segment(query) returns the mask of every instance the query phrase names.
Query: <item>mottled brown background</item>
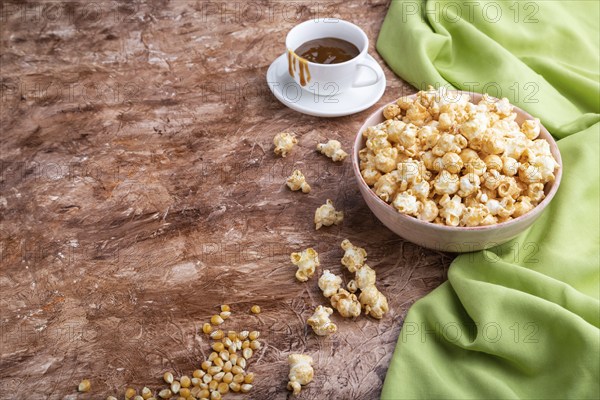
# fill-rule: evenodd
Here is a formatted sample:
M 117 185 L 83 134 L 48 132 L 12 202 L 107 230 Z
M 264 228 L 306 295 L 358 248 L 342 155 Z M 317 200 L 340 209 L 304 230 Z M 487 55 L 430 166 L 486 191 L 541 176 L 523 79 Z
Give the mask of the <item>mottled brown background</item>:
M 1 330 L 0 398 L 6 399 L 102 399 L 110 393 L 122 397 L 125 385 L 159 387 L 164 370 L 190 374 L 208 352 L 208 341 L 197 331 L 221 303 L 231 303 L 234 314 L 227 327 L 260 329 L 266 344 L 248 368 L 257 374 L 256 388 L 249 395 L 230 398 L 283 399 L 291 397 L 285 388 L 289 352 L 307 352 L 315 358 L 316 378 L 299 399 L 377 399 L 407 308 L 442 282 L 451 257 L 417 247 L 396 237 L 372 216 L 357 190 L 348 160 L 338 166 L 315 152 L 315 144 L 328 138 L 339 139 L 348 151 L 359 124 L 380 104 L 414 91 L 384 66 L 389 85 L 383 98 L 373 108 L 347 118 L 323 119 L 301 115 L 279 104 L 269 91 L 263 78 L 270 63 L 284 51 L 284 34 L 297 23 L 315 16 L 340 17 L 361 25 L 371 40 L 370 53 L 383 65 L 373 46 L 388 5 L 386 1 L 346 2 L 197 2 L 193 1 L 2 3 L 1 54 L 2 109 L 0 202 L 1 222 L 1 269 L 0 280 Z M 313 245 L 321 255 L 322 266 L 341 274 L 339 242 L 346 237 L 365 247 L 392 310 L 380 321 L 362 317 L 354 321 L 334 317 L 340 332 L 329 338 L 316 338 L 304 322 L 317 304 L 326 304 L 314 279 L 303 285 L 295 280 L 288 253 Z M 342 226 L 314 230 L 313 212 L 328 197 L 347 215 Z M 301 141 L 285 160 L 272 156 L 272 136 L 283 129 L 295 130 Z M 303 169 L 314 190 L 308 195 L 288 191 L 282 183 L 295 166 Z M 85 376 L 92 380 L 93 392 L 77 396 L 75 386 Z M 247 314 L 254 302 L 265 311 L 258 317 Z

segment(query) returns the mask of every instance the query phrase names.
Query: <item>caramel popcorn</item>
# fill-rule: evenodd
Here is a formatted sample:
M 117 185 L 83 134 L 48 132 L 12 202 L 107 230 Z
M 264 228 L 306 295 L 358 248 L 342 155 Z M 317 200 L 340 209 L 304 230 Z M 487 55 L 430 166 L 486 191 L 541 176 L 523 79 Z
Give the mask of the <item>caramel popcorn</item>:
M 376 272 L 365 263 L 367 256 L 365 249 L 352 245 L 349 240 L 345 239 L 341 245 L 345 252 L 341 262 L 347 267 L 349 271 L 355 274 L 354 279 L 348 282 L 347 286 L 348 290 L 339 289 L 337 294 L 331 298 L 331 303 L 340 313 L 343 317 L 352 316 L 359 316 L 361 307 L 365 309 L 365 313 L 379 319 L 382 318 L 383 314 L 389 309 L 386 297 L 376 288 Z M 357 299 L 355 293 L 361 290 L 358 299 L 358 311 L 354 308 L 351 309 L 356 315 L 349 313 L 347 309 L 342 313 L 337 303 L 341 298 L 346 301 L 345 307 L 357 307 L 353 303 L 354 299 Z M 434 207 L 436 215 L 431 217 L 432 221 L 437 215 L 437 207 Z
M 337 327 L 330 319 L 330 315 L 334 312 L 331 308 L 318 305 L 314 313 L 307 321 L 307 322 L 312 328 L 315 333 L 320 336 L 324 336 L 332 334 L 337 331 Z
M 286 182 L 287 186 L 293 191 L 302 190 L 303 193 L 310 193 L 311 189 L 310 185 L 306 182 L 305 177 L 300 170 L 295 170 L 290 177 L 289 176 Z
M 302 282 L 306 282 L 310 278 L 313 276 L 316 269 L 320 264 L 317 252 L 312 248 L 308 248 L 299 253 L 297 252 L 292 253 L 290 257 L 292 263 L 298 267 L 298 269 L 295 275 L 298 280 Z
M 365 310 L 365 313 L 375 318 L 380 319 L 382 318 L 384 313 L 386 313 L 389 309 L 388 303 L 386 297 L 377 289 L 375 285 L 371 285 L 366 287 L 362 289 L 359 298 L 360 303 Z
M 339 289 L 337 293 L 330 298 L 332 306 L 337 309 L 337 310 L 341 316 L 346 318 L 351 317 L 356 317 L 360 315 L 361 311 L 361 305 L 358 300 L 356 295 L 351 293 L 344 289 Z
M 319 207 L 315 212 L 314 222 L 317 230 L 324 226 L 339 225 L 343 220 L 343 211 L 336 211 L 331 200 L 327 199 L 325 204 Z
M 294 395 L 298 395 L 301 391 L 301 386 L 306 385 L 311 382 L 314 376 L 314 371 L 312 366 L 313 360 L 311 356 L 300 354 L 292 354 L 288 356 L 288 362 L 290 367 L 290 371 L 288 377 L 289 381 L 287 386 L 288 390 L 292 390 Z
M 275 136 L 273 140 L 274 146 L 274 152 L 275 154 L 285 158 L 288 153 L 290 152 L 294 145 L 298 143 L 298 141 L 293 133 L 281 132 Z
M 356 272 L 356 269 L 363 265 L 366 260 L 367 254 L 364 248 L 362 248 L 355 246 L 347 239 L 342 241 L 341 246 L 345 252 L 341 262 L 352 273 Z
M 342 282 L 342 278 L 332 273 L 328 270 L 325 270 L 322 274 L 318 281 L 318 286 L 322 291 L 324 296 L 328 298 L 334 295 L 338 290 L 341 286 Z
M 363 290 L 368 287 L 375 285 L 376 279 L 376 272 L 366 264 L 357 269 L 355 276 L 356 288 Z
M 385 122 L 367 128 L 363 133 L 367 145 L 359 151 L 361 175 L 376 195 L 402 213 L 429 222 L 451 226 L 482 226 L 507 221 L 529 212 L 544 199 L 544 184 L 554 180 L 558 165 L 551 152 L 548 142 L 538 138 L 541 128 L 539 119 L 527 120 L 518 125 L 513 107 L 507 99 L 495 99 L 485 94 L 478 104 L 471 103 L 469 94 L 430 89 L 417 93 L 415 98 L 404 97 L 384 108 Z
M 323 154 L 330 158 L 334 161 L 343 161 L 347 157 L 347 153 L 342 150 L 340 141 L 335 140 L 329 140 L 326 144 L 319 143 L 317 146 L 317 150 Z

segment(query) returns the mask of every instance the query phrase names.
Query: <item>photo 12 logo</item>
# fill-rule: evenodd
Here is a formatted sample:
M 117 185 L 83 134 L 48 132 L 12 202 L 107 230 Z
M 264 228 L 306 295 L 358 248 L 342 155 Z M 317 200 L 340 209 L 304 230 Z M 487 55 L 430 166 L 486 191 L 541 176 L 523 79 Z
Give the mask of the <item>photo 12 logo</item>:
M 468 341 L 472 342 L 475 339 L 482 340 L 489 343 L 496 343 L 503 339 L 511 341 L 515 343 L 539 343 L 539 325 L 534 322 L 515 322 L 508 324 L 491 321 L 482 324 L 478 323 L 464 324 L 460 322 L 451 321 L 444 323 L 435 322 L 434 327 L 427 323 L 405 322 L 402 328 L 400 341 L 406 343 L 416 340 L 424 343 L 430 340 L 444 340 L 453 343 L 458 343 L 462 341 Z

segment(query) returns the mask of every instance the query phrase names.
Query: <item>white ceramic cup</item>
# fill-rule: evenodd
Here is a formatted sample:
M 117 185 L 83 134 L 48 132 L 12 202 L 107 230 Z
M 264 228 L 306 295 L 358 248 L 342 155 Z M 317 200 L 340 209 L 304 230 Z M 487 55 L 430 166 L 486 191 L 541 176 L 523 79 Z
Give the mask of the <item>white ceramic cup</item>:
M 286 44 L 288 64 L 288 71 L 298 85 L 311 93 L 331 95 L 332 91 L 336 93 L 342 93 L 353 87 L 361 87 L 373 85 L 383 78 L 381 70 L 375 61 L 367 57 L 369 42 L 368 37 L 362 29 L 352 23 L 338 19 L 324 18 L 306 21 L 296 26 L 288 32 L 286 39 Z M 294 53 L 297 48 L 309 40 L 331 37 L 345 40 L 353 44 L 359 49 L 360 53 L 351 60 L 336 64 L 322 64 L 311 62 L 302 58 Z

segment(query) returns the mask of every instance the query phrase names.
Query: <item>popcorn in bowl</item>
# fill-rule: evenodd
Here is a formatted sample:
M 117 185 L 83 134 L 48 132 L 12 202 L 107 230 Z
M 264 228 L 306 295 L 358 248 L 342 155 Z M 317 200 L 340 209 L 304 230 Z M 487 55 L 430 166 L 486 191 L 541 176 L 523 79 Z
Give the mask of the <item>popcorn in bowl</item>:
M 498 224 L 518 217 L 534 209 L 545 198 L 544 185 L 554 180 L 558 164 L 551 152 L 549 142 L 539 138 L 540 124 L 538 119 L 529 119 L 520 124 L 515 121 L 517 116 L 507 99 L 496 99 L 486 95 L 475 105 L 466 93 L 445 91 L 444 87 L 436 91 L 431 88 L 412 97 L 404 97 L 383 109 L 384 121 L 361 132 L 367 144 L 358 152 L 360 173 L 364 181 L 378 197 L 403 214 L 435 224 L 457 227 L 471 227 Z

